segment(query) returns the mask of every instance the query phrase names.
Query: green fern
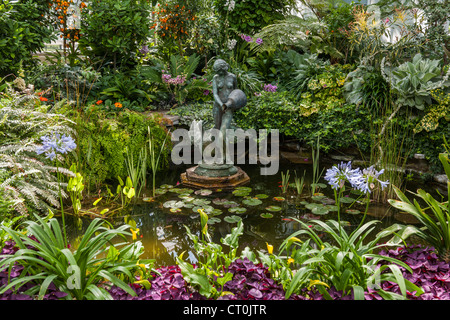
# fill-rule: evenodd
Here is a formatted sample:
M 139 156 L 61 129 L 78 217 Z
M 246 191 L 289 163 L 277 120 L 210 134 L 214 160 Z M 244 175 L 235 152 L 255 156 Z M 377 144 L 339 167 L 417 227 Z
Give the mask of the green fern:
M 58 184 L 55 173 L 57 169 L 46 159 L 36 154 L 36 148 L 40 144 L 39 138 L 44 135 L 55 132 L 73 134 L 73 129 L 68 125 L 72 122 L 61 114 L 36 111 L 37 97 L 30 95 L 19 95 L 11 93 L 8 98 L 0 101 L 0 170 L 8 171 L 8 177 L 0 182 L 0 189 L 13 204 L 15 211 L 25 215 L 29 209 L 41 211 L 46 211 L 48 206 L 59 207 Z M 58 167 L 59 172 L 65 175 L 73 176 L 72 172 L 62 167 Z M 60 162 L 64 160 L 59 157 Z M 68 196 L 63 192 L 64 197 Z

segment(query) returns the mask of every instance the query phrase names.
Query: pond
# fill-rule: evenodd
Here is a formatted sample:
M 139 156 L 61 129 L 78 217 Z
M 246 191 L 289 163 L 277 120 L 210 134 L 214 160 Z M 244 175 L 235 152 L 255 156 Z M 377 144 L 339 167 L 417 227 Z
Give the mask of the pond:
M 230 233 L 232 228 L 236 227 L 238 219 L 243 221 L 244 231 L 239 242 L 240 247 L 238 253 L 247 246 L 255 252 L 267 250 L 267 243 L 273 245 L 276 250 L 285 239 L 299 228 L 299 223 L 291 219 L 295 217 L 306 222 L 311 219 L 337 219 L 337 213 L 332 189 L 328 186 L 322 185 L 315 197 L 311 197 L 310 185 L 312 180 L 312 164 L 303 164 L 283 163 L 277 175 L 261 175 L 259 165 L 238 165 L 250 176 L 250 182 L 234 191 L 210 190 L 195 190 L 179 184 L 180 176 L 189 166 L 174 166 L 158 175 L 157 190 L 159 194 L 153 202 L 140 201 L 133 208 L 131 216 L 140 230 L 139 236 L 145 248 L 142 258 L 156 259 L 156 265 L 174 265 L 178 255 L 185 251 L 184 257 L 192 263 L 197 262 L 191 247 L 192 243 L 186 232 L 185 225 L 195 234 L 200 235 L 201 223 L 197 209 L 205 208 L 209 215 L 208 230 L 214 242 L 220 244 L 220 239 Z M 396 223 L 416 223 L 410 215 L 400 213 L 388 204 L 371 203 L 365 222 L 374 219 L 381 221 L 373 233 Z M 358 201 L 347 211 L 344 207 L 341 217 L 344 227 L 349 231 L 359 225 L 365 208 L 364 204 Z M 298 196 L 296 188 L 291 184 L 286 194 L 281 192 L 281 172 L 285 173 L 289 169 L 292 184 L 295 173 L 300 177 L 305 173 L 305 186 L 302 195 Z M 407 188 L 415 191 L 420 185 L 411 181 Z M 359 196 L 347 192 L 348 203 Z M 115 223 L 123 223 L 124 217 L 117 217 Z M 144 198 L 152 193 L 147 189 L 144 193 Z M 71 232 L 73 237 L 80 232 Z

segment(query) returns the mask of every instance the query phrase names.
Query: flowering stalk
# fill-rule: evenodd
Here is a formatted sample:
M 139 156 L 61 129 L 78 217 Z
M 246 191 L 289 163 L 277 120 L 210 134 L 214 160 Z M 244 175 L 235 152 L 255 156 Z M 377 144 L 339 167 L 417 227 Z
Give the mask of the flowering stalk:
M 55 165 L 57 170 L 58 186 L 58 192 L 60 200 L 61 212 L 62 220 L 64 235 L 64 242 L 66 248 L 67 246 L 67 239 L 65 221 L 63 206 L 62 196 L 61 191 L 61 182 L 57 156 L 57 153 L 64 154 L 73 150 L 77 147 L 73 139 L 69 136 L 63 134 L 62 136 L 58 133 L 52 133 L 54 134 L 41 137 L 43 145 L 36 149 L 36 154 L 45 154 L 47 159 L 54 160 L 55 158 Z

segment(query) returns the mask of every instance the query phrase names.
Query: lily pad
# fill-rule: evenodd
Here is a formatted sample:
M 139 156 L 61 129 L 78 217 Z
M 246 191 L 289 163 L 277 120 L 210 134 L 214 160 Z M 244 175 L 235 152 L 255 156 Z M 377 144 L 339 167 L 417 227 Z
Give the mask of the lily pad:
M 206 212 L 214 210 L 214 207 L 207 205 L 203 205 L 205 206 L 194 206 L 192 209 L 193 212 L 198 213 L 199 208 L 200 209 L 202 209 Z
M 242 187 L 236 187 L 235 190 L 239 190 L 249 192 L 253 191 L 252 190 L 252 188 L 250 187 L 240 186 Z
M 205 210 L 205 211 L 208 215 L 213 216 L 219 215 L 223 213 L 224 212 L 220 209 L 215 208 L 211 207 L 206 209 Z
M 226 202 L 222 205 L 226 208 L 238 207 L 240 205 L 237 202 L 230 200 Z
M 242 218 L 238 216 L 234 215 L 230 216 L 226 216 L 223 220 L 229 223 L 236 223 L 242 220 Z
M 156 188 L 155 190 L 155 194 L 161 195 L 167 193 L 168 190 L 163 188 Z
M 283 197 L 274 197 L 273 200 L 278 201 L 285 201 L 285 198 Z
M 211 203 L 211 201 L 206 199 L 196 199 L 192 201 L 193 204 L 199 206 L 207 205 Z
M 194 190 L 193 189 L 185 188 L 171 188 L 173 189 L 169 189 L 169 191 L 174 193 L 181 194 L 189 194 L 194 192 Z
M 258 199 L 252 198 L 248 198 L 250 199 L 246 199 L 242 201 L 243 204 L 251 206 L 254 206 L 262 204 L 262 201 Z
M 269 213 L 263 213 L 259 215 L 263 218 L 272 218 L 273 216 L 273 214 Z
M 329 210 L 324 206 L 320 206 L 322 207 L 316 207 L 311 210 L 312 213 L 318 215 L 324 215 L 329 213 Z
M 184 202 L 182 201 L 173 200 L 169 200 L 169 201 L 164 202 L 163 207 L 168 208 L 180 208 L 184 206 Z
M 347 209 L 345 212 L 349 214 L 351 214 L 355 215 L 361 213 L 361 211 L 356 209 Z
M 311 199 L 315 201 L 321 201 L 326 199 L 327 197 L 323 195 L 315 195 L 317 196 L 312 196 Z
M 195 198 L 190 196 L 189 194 L 184 194 L 177 196 L 185 202 L 190 202 L 194 200 Z
M 256 197 L 255 198 L 261 199 L 265 199 L 269 197 L 267 194 L 258 194 L 254 196 Z
M 212 199 L 212 203 L 216 205 L 222 205 L 226 204 L 229 200 L 225 199 L 217 198 L 213 200 Z
M 234 190 L 232 193 L 233 195 L 238 196 L 248 196 L 250 192 L 245 190 Z
M 342 203 L 353 203 L 356 199 L 349 197 L 342 197 L 338 200 Z
M 170 212 L 174 213 L 178 213 L 182 211 L 180 208 L 170 208 Z
M 172 185 L 167 184 L 163 184 L 162 186 L 161 184 L 159 188 L 164 189 L 171 189 L 175 187 Z
M 338 210 L 338 206 L 334 205 L 326 205 L 326 208 L 330 211 L 337 212 Z
M 247 210 L 246 208 L 240 207 L 231 207 L 233 208 L 229 208 L 228 211 L 232 213 L 242 214 L 246 212 Z
M 152 197 L 144 197 L 142 200 L 145 202 L 153 202 L 154 200 L 154 198 Z
M 315 184 L 311 184 L 312 188 L 314 186 L 316 186 L 323 189 L 327 187 L 327 185 L 323 183 L 317 183 Z
M 197 195 L 205 196 L 209 195 L 213 193 L 213 191 L 208 189 L 199 189 L 201 190 L 196 190 L 194 193 Z
M 207 224 L 211 225 L 216 223 L 220 223 L 221 221 L 221 219 L 219 218 L 213 217 L 209 217 L 211 218 L 208 218 Z
M 266 207 L 266 210 L 273 212 L 277 212 L 282 210 L 282 208 L 278 206 L 268 206 L 270 207 Z

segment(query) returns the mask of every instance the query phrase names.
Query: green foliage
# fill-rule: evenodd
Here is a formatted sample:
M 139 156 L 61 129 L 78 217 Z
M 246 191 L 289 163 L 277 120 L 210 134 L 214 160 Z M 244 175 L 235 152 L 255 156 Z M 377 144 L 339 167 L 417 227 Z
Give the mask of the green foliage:
M 0 169 L 5 169 L 8 173 L 6 179 L 0 182 L 0 189 L 5 190 L 6 197 L 14 203 L 14 209 L 21 214 L 25 214 L 30 210 L 47 211 L 48 204 L 59 208 L 59 197 L 58 190 L 59 184 L 54 173 L 56 169 L 53 163 L 42 155 L 36 154 L 36 149 L 40 144 L 40 136 L 56 133 L 73 135 L 73 130 L 70 126 L 74 123 L 70 119 L 60 114 L 48 112 L 48 106 L 42 105 L 36 96 L 12 94 L 10 97 L 0 100 Z M 74 175 L 71 171 L 60 167 L 59 172 L 68 176 Z M 59 103 L 55 106 L 56 110 L 63 103 Z
M 320 149 L 327 153 L 332 149 L 347 148 L 355 142 L 354 135 L 357 136 L 360 143 L 359 147 L 363 150 L 367 150 L 367 144 L 370 144 L 370 136 L 367 130 L 367 124 L 370 120 L 369 116 L 366 110 L 356 110 L 355 106 L 342 103 L 338 103 L 329 108 L 311 114 L 305 113 L 304 109 L 293 101 L 296 101 L 286 92 L 267 93 L 263 92 L 260 96 L 251 98 L 246 107 L 236 111 L 235 116 L 236 125 L 244 129 L 279 129 L 281 134 L 298 139 L 306 143 L 311 146 L 315 146 L 317 142 L 317 138 L 320 137 Z
M 177 259 L 177 263 L 185 280 L 189 283 L 197 288 L 201 294 L 208 298 L 216 298 L 229 293 L 222 290 L 225 283 L 232 279 L 232 274 L 223 272 L 237 257 L 237 250 L 239 246 L 239 238 L 243 232 L 243 225 L 242 221 L 237 222 L 237 227 L 233 228 L 230 234 L 228 234 L 219 241 L 228 248 L 228 253 L 225 253 L 221 245 L 212 242 L 209 234 L 207 230 L 208 215 L 201 208 L 199 210 L 201 221 L 201 230 L 202 236 L 201 240 L 197 235 L 193 234 L 187 226 L 185 226 L 187 234 L 193 243 L 193 247 L 198 259 L 198 267 L 194 269 L 192 265 L 183 260 L 183 252 Z
M 450 196 L 450 162 L 448 153 L 440 153 L 439 158 L 448 178 L 447 183 L 448 193 L 446 201 L 443 195 L 441 200 L 437 200 L 430 194 L 419 188 L 414 195 L 424 201 L 426 205 L 424 209 L 416 199 L 411 201 L 406 197 L 404 193 L 397 188 L 394 189 L 399 200 L 390 199 L 389 202 L 393 207 L 413 215 L 421 223 L 422 227 L 409 225 L 404 227 L 401 231 L 400 237 L 404 239 L 413 234 L 421 238 L 436 249 L 439 255 L 446 261 L 450 261 L 450 206 L 449 202 Z
M 29 67 L 33 62 L 32 54 L 41 51 L 44 47 L 44 43 L 48 43 L 53 39 L 52 36 L 53 31 L 48 20 L 47 15 L 49 8 L 47 0 L 33 0 L 12 2 L 8 0 L 0 3 L 0 76 L 19 72 L 22 67 Z
M 74 160 L 78 163 L 78 168 L 86 180 L 87 189 L 91 190 L 94 186 L 98 187 L 107 180 L 116 180 L 117 177 L 123 177 L 128 175 L 126 161 L 128 155 L 133 157 L 134 166 L 136 166 L 141 150 L 147 146 L 148 127 L 150 127 L 155 145 L 155 148 L 160 148 L 167 134 L 165 129 L 160 124 L 160 119 L 156 116 L 153 117 L 127 110 L 106 116 L 106 114 L 101 112 L 97 112 L 95 117 L 83 118 L 79 119 L 76 126 L 78 137 L 78 150 L 77 156 Z M 170 145 L 166 144 L 162 154 L 160 163 L 158 169 L 162 168 L 167 165 L 170 151 Z
M 293 219 L 301 225 L 301 229 L 295 232 L 283 242 L 280 251 L 286 250 L 288 256 L 294 260 L 293 264 L 299 267 L 291 281 L 287 283 L 286 298 L 298 290 L 319 283 L 318 290 L 325 298 L 331 299 L 324 288 L 334 286 L 338 292 L 342 290 L 344 294 L 353 294 L 355 300 L 364 300 L 364 291 L 370 287 L 375 290 L 386 299 L 406 299 L 406 289 L 416 291 L 419 296 L 423 291 L 408 280 L 404 279 L 399 268 L 401 266 L 412 273 L 411 268 L 406 264 L 396 259 L 390 258 L 377 254 L 377 249 L 383 245 L 378 244 L 382 238 L 392 235 L 399 227 L 395 225 L 380 232 L 373 238 L 368 239 L 377 221 L 369 221 L 348 235 L 339 222 L 332 220 L 325 221 L 313 220 L 306 223 L 298 219 Z M 385 281 L 391 281 L 399 284 L 402 295 L 386 292 L 376 286 Z M 314 230 L 316 226 L 332 238 L 335 244 L 324 242 Z M 304 234 L 308 238 L 304 243 L 297 237 Z M 392 264 L 385 264 L 378 268 L 376 264 L 385 261 Z M 292 244 L 294 247 L 291 251 Z
M 126 231 L 131 226 L 123 225 L 115 229 L 105 220 L 95 219 L 89 225 L 76 249 L 72 251 L 65 247 L 61 230 L 58 222 L 55 218 L 45 219 L 36 216 L 37 221 L 25 221 L 27 234 L 6 227 L 2 227 L 12 238 L 20 249 L 12 255 L 4 255 L 0 261 L 0 270 L 6 270 L 14 264 L 22 265 L 24 270 L 20 277 L 16 278 L 1 289 L 0 294 L 9 289 L 15 290 L 24 284 L 31 281 L 37 284 L 23 294 L 33 295 L 37 294 L 38 299 L 42 299 L 51 283 L 67 294 L 67 299 L 86 300 L 108 300 L 112 299 L 106 288 L 113 285 L 120 287 L 128 293 L 135 296 L 135 291 L 127 284 L 134 281 L 134 273 L 142 268 L 138 263 L 151 264 L 152 260 L 138 260 L 143 251 L 142 243 L 138 241 L 129 244 L 126 237 L 132 234 Z M 118 237 L 122 238 L 125 242 L 113 244 L 110 242 Z M 108 280 L 109 284 L 104 284 L 104 279 Z
M 247 34 L 252 34 L 265 26 L 270 24 L 277 20 L 281 20 L 288 11 L 295 6 L 295 1 L 288 0 L 262 1 L 255 0 L 237 1 L 215 0 L 214 5 L 217 12 L 220 16 L 223 23 L 227 23 L 229 27 L 237 29 L 240 32 Z M 235 3 L 234 8 L 230 3 Z
M 448 78 L 450 71 L 443 77 L 441 75 L 440 61 L 436 60 L 422 59 L 421 54 L 416 54 L 412 60 L 404 63 L 390 70 L 381 70 L 388 74 L 383 74 L 387 82 L 389 82 L 392 89 L 397 95 L 396 105 L 415 107 L 420 110 L 424 110 L 426 106 L 432 104 L 430 91 L 441 88 L 450 86 Z
M 111 64 L 114 69 L 120 67 L 126 69 L 136 64 L 138 51 L 150 35 L 150 5 L 147 1 L 141 0 L 137 1 L 125 0 L 118 1 L 114 0 L 106 0 L 89 2 L 86 12 L 89 12 L 82 17 L 81 32 L 82 36 L 79 41 L 79 45 L 82 53 L 94 60 L 101 60 L 103 65 Z

